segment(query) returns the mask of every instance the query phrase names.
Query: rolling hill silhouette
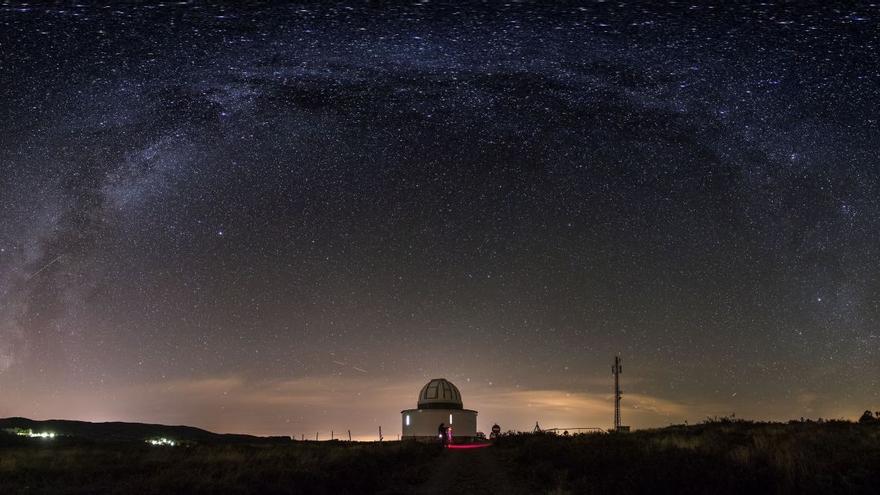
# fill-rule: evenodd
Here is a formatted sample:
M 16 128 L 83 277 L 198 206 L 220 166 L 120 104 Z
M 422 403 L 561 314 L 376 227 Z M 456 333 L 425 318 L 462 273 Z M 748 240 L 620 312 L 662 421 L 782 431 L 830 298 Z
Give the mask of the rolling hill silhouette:
M 177 425 L 173 426 L 166 425 L 122 422 L 104 422 L 96 423 L 83 421 L 61 420 L 36 420 L 20 417 L 0 418 L 0 431 L 11 429 L 29 429 L 35 432 L 51 432 L 61 437 L 68 437 L 99 442 L 121 442 L 136 441 L 141 442 L 150 439 L 164 437 L 180 442 L 189 442 L 227 444 L 282 443 L 291 441 L 290 437 L 264 437 L 242 434 L 221 434 L 194 427 Z

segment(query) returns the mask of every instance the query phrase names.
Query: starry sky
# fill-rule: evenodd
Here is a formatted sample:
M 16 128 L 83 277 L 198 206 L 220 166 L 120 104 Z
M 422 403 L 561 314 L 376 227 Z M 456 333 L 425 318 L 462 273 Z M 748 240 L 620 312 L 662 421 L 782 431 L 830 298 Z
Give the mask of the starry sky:
M 46 5 L 0 1 L 0 416 L 160 422 L 255 434 L 311 435 L 351 429 L 357 439 L 400 433 L 400 410 L 414 407 L 419 389 L 431 377 L 445 377 L 460 387 L 465 407 L 479 410 L 478 429 L 505 428 L 611 426 L 613 409 L 611 365 L 616 352 L 623 356 L 623 422 L 639 429 L 724 415 L 774 420 L 804 417 L 854 418 L 880 398 L 880 3 L 800 5 L 786 2 L 648 3 L 610 2 L 356 2 L 220 4 L 193 2 Z

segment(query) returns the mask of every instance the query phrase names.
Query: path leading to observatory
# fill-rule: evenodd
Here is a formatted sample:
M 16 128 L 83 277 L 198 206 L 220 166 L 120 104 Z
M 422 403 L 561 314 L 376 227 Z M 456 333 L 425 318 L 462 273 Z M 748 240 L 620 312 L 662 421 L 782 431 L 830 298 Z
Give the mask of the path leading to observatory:
M 448 495 L 452 493 L 514 495 L 525 492 L 515 487 L 508 477 L 506 469 L 499 463 L 491 448 L 467 450 L 448 450 L 443 452 L 432 475 L 418 493 L 425 495 L 436 494 Z

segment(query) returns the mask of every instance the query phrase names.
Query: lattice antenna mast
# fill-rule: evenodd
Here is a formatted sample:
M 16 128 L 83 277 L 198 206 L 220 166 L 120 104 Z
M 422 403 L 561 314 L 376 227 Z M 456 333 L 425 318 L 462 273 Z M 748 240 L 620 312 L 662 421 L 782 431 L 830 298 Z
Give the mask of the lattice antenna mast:
M 620 430 L 621 424 L 620 404 L 622 395 L 619 382 L 619 376 L 622 371 L 621 359 L 620 356 L 615 356 L 614 364 L 612 370 L 614 377 L 615 400 L 614 415 L 614 431 Z

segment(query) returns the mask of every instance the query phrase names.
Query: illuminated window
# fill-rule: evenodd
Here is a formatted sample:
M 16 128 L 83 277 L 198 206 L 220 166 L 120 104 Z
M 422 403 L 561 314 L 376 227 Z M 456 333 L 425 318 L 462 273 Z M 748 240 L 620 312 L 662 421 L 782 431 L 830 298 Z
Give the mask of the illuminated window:
M 449 424 L 451 425 L 453 422 L 453 417 L 451 413 L 449 415 Z
M 410 415 L 406 414 L 408 415 L 405 415 L 405 424 L 406 426 L 410 426 Z

